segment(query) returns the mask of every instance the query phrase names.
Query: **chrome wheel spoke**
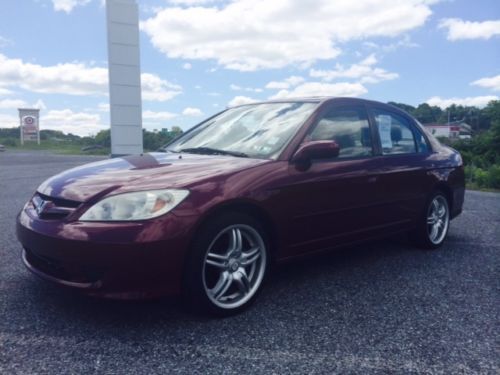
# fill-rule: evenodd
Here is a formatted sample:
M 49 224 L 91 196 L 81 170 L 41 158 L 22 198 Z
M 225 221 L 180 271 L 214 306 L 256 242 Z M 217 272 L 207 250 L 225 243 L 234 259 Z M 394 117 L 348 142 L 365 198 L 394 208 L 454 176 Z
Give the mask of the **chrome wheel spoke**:
M 210 265 L 218 268 L 225 269 L 226 267 L 226 263 L 228 259 L 228 257 L 224 255 L 213 253 L 208 253 L 207 256 L 206 263 Z
M 242 258 L 241 263 L 243 266 L 247 266 L 252 264 L 258 260 L 260 256 L 260 249 L 259 247 L 255 247 L 247 251 L 242 253 Z
M 211 291 L 211 292 L 213 296 L 216 300 L 220 300 L 230 287 L 232 283 L 233 279 L 233 277 L 229 272 L 225 271 L 220 274 L 220 277 L 217 283 Z
M 437 200 L 434 200 L 432 203 L 432 211 L 434 215 L 438 212 L 439 208 L 439 204 Z
M 240 229 L 236 228 L 234 228 L 233 230 L 232 228 L 229 246 L 229 251 L 241 251 L 242 247 L 242 234 Z
M 434 217 L 435 216 L 431 216 L 427 218 L 427 224 L 430 225 L 434 225 L 436 221 Z
M 445 216 L 446 212 L 446 208 L 443 206 L 442 205 L 438 211 L 437 215 L 439 218 L 443 218 Z
M 238 288 L 243 294 L 247 294 L 249 292 L 250 288 L 250 281 L 248 277 L 244 268 L 240 267 L 238 271 L 233 274 L 234 281 Z
M 438 226 L 435 224 L 434 224 L 431 231 L 430 236 L 432 240 L 435 240 L 437 236 L 438 232 Z

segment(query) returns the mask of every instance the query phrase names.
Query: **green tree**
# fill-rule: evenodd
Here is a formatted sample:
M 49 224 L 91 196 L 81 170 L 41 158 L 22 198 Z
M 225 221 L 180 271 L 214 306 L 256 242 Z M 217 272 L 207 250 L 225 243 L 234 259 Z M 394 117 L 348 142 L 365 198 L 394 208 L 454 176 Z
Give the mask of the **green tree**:
M 95 144 L 105 147 L 111 147 L 111 138 L 110 131 L 109 129 L 107 130 L 102 130 L 98 132 L 94 138 L 95 140 Z

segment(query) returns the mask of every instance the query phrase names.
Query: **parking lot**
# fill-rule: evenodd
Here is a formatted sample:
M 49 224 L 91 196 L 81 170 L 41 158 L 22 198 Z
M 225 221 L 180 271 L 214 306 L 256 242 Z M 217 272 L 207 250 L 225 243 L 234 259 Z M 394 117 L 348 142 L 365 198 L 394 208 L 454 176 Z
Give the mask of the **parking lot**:
M 187 313 L 175 299 L 144 302 L 119 302 L 86 298 L 38 280 L 25 269 L 20 258 L 21 248 L 15 237 L 15 216 L 42 180 L 57 172 L 99 158 L 90 156 L 54 155 L 42 152 L 10 152 L 0 153 L 0 374 L 24 373 L 317 373 L 499 373 L 500 251 L 500 193 L 467 192 L 464 213 L 452 222 L 448 240 L 440 250 L 433 252 L 414 249 L 402 238 L 387 240 L 284 266 L 275 270 L 256 304 L 243 314 L 222 320 L 207 318 Z

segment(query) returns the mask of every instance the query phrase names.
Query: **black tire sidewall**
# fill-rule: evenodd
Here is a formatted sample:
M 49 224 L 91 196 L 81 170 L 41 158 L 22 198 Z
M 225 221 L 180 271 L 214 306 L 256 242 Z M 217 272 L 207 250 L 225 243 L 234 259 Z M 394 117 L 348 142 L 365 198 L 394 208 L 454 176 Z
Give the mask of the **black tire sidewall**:
M 208 219 L 199 229 L 196 233 L 190 248 L 184 271 L 183 290 L 184 301 L 193 312 L 202 312 L 221 317 L 234 315 L 246 309 L 254 302 L 261 290 L 268 274 L 270 262 L 270 256 L 268 235 L 259 221 L 252 216 L 244 213 L 236 212 L 224 212 Z M 214 239 L 221 231 L 229 226 L 238 224 L 242 224 L 250 226 L 258 232 L 262 238 L 264 242 L 266 254 L 266 262 L 263 279 L 258 289 L 252 297 L 245 304 L 233 309 L 224 309 L 214 304 L 207 295 L 205 289 L 203 279 L 203 270 L 206 253 L 208 248 Z

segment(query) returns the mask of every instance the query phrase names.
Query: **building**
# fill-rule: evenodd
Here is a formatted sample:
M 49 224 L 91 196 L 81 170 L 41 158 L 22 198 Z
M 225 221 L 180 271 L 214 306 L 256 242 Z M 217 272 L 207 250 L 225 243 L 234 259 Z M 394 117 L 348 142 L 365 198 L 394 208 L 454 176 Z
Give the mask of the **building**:
M 424 126 L 430 133 L 436 137 L 443 137 L 447 138 L 451 140 L 464 139 L 471 139 L 472 130 L 471 126 L 466 123 L 462 121 L 458 121 L 445 124 L 432 123 L 424 124 Z

